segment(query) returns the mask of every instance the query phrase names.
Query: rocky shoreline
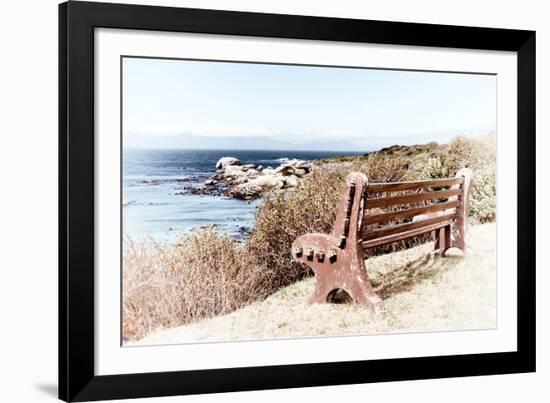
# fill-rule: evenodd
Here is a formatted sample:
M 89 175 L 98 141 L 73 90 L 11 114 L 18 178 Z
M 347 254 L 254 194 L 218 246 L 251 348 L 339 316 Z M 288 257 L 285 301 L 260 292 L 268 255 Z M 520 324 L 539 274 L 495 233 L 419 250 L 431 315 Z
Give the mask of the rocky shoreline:
M 190 194 L 227 197 L 245 200 L 251 200 L 261 197 L 265 192 L 275 189 L 292 189 L 298 187 L 304 176 L 311 172 L 313 165 L 311 161 L 295 159 L 283 161 L 278 167 L 274 167 L 250 164 L 241 164 L 241 161 L 234 157 L 223 157 L 216 164 L 215 174 L 206 178 L 185 178 L 178 181 L 190 183 L 179 188 L 180 192 L 176 193 L 183 195 Z

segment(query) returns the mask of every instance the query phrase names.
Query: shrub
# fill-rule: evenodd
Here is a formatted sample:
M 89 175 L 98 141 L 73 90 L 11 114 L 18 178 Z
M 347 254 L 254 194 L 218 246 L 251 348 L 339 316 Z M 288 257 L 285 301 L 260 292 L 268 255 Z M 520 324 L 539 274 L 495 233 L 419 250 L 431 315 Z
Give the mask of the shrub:
M 483 154 L 483 149 L 480 140 L 460 135 L 453 138 L 449 144 L 446 163 L 450 172 L 455 172 L 464 167 L 472 168 L 473 169 L 479 167 L 481 160 L 485 157 Z
M 472 190 L 470 198 L 469 207 L 470 208 L 469 215 L 475 222 L 483 223 L 496 221 L 496 168 L 495 164 L 489 164 L 474 171 L 474 176 Z
M 490 222 L 496 220 L 496 133 L 493 132 L 480 139 L 461 136 L 454 137 L 449 145 L 447 160 L 448 171 L 452 173 L 463 167 L 468 167 L 472 169 L 474 173 L 473 184 L 469 203 L 470 209 L 469 216 L 475 222 Z
M 293 261 L 290 252 L 291 244 L 298 236 L 311 232 L 329 233 L 332 229 L 338 202 L 340 198 L 340 190 L 346 177 L 350 172 L 357 171 L 365 173 L 371 182 L 389 182 L 401 180 L 408 172 L 407 163 L 401 158 L 383 155 L 373 155 L 366 158 L 360 158 L 351 163 L 343 164 L 325 164 L 305 177 L 298 191 L 284 193 L 278 192 L 272 192 L 265 196 L 256 216 L 255 224 L 248 242 L 250 249 L 258 258 L 264 266 L 282 274 L 276 278 L 281 287 L 292 283 L 308 274 L 307 268 Z
M 259 266 L 254 256 L 242 245 L 226 236 L 218 235 L 212 228 L 192 233 L 183 237 L 174 245 L 162 246 L 151 243 L 136 243 L 126 240 L 123 257 L 123 340 L 139 339 L 155 329 L 179 326 L 198 319 L 231 312 L 258 299 L 271 294 L 277 289 L 276 273 L 268 268 Z
M 313 170 L 304 180 L 299 191 L 285 193 L 279 192 L 272 192 L 264 196 L 263 201 L 256 214 L 255 221 L 248 244 L 252 252 L 268 267 L 280 271 L 279 286 L 283 286 L 291 283 L 304 276 L 304 267 L 293 262 L 290 252 L 291 243 L 299 236 L 308 232 L 330 232 L 336 211 L 336 205 L 339 199 L 339 189 L 344 180 L 347 169 L 339 169 L 334 166 L 325 165 L 321 170 Z
M 449 165 L 446 154 L 442 153 L 438 153 L 428 158 L 421 174 L 422 179 L 436 179 L 445 178 L 453 175 L 449 171 Z

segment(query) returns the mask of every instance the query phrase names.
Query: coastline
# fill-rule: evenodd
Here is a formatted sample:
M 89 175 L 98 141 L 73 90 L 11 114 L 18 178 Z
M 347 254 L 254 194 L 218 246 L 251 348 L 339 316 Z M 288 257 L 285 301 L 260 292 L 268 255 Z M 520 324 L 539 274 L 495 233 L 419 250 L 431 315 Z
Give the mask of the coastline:
M 184 234 L 211 226 L 221 233 L 226 234 L 240 242 L 244 241 L 253 225 L 256 208 L 261 204 L 261 194 L 274 187 L 286 190 L 299 184 L 298 176 L 304 176 L 303 167 L 309 172 L 309 164 L 330 157 L 344 154 L 363 155 L 359 152 L 296 151 L 228 150 L 136 150 L 125 150 L 123 193 L 123 233 L 133 240 L 151 239 L 163 243 L 171 243 Z M 223 157 L 239 159 L 240 165 L 216 168 L 217 164 Z M 290 173 L 284 167 L 306 164 Z

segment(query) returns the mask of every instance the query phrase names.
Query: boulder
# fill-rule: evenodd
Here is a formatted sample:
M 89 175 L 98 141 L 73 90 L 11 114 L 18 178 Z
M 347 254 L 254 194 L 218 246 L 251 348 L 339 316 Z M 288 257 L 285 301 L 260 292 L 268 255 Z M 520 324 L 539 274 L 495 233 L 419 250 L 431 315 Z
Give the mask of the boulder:
M 247 182 L 254 186 L 257 186 L 265 190 L 278 186 L 280 181 L 277 177 L 269 175 L 263 175 L 259 177 Z
M 234 157 L 222 157 L 216 164 L 216 169 L 226 169 L 227 166 L 230 166 L 241 165 L 241 161 Z
M 224 176 L 226 177 L 231 176 L 238 177 L 245 176 L 246 174 L 242 167 L 237 165 L 229 165 L 225 167 Z
M 263 189 L 248 182 L 240 185 L 235 186 L 229 189 L 225 192 L 225 196 L 230 197 L 247 200 L 251 200 L 259 196 Z
M 294 187 L 298 186 L 300 181 L 299 180 L 298 176 L 294 175 L 290 175 L 290 176 L 285 177 L 285 182 L 288 187 Z
M 275 170 L 273 168 L 269 167 L 262 169 L 262 174 L 265 175 L 273 175 L 275 174 Z
M 286 166 L 281 165 L 281 166 L 275 169 L 275 171 L 276 173 L 281 174 L 285 176 L 293 175 L 295 171 L 295 169 L 294 167 L 289 165 L 284 165 Z
M 249 200 L 259 197 L 263 193 L 273 188 L 281 186 L 281 181 L 276 177 L 268 175 L 263 175 L 256 178 L 243 183 L 236 185 L 226 191 L 226 196 Z
M 287 160 L 280 165 L 284 167 L 286 166 L 297 167 L 301 167 L 307 165 L 308 163 L 307 161 L 298 159 L 289 159 L 291 160 Z
M 255 169 L 250 169 L 246 171 L 247 176 L 251 178 L 252 178 L 258 175 L 259 173 L 259 171 Z

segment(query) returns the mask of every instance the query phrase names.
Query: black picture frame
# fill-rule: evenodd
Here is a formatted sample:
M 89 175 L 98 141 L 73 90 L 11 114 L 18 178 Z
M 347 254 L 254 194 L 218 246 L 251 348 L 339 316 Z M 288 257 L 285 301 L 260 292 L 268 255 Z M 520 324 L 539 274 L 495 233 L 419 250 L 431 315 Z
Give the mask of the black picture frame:
M 454 26 L 225 11 L 70 1 L 59 6 L 59 398 L 68 401 L 82 401 L 299 387 L 527 372 L 535 372 L 535 31 Z M 509 51 L 517 52 L 517 145 L 518 166 L 517 269 L 517 352 L 512 352 L 289 365 L 96 376 L 94 370 L 94 29 L 98 27 L 301 39 Z

